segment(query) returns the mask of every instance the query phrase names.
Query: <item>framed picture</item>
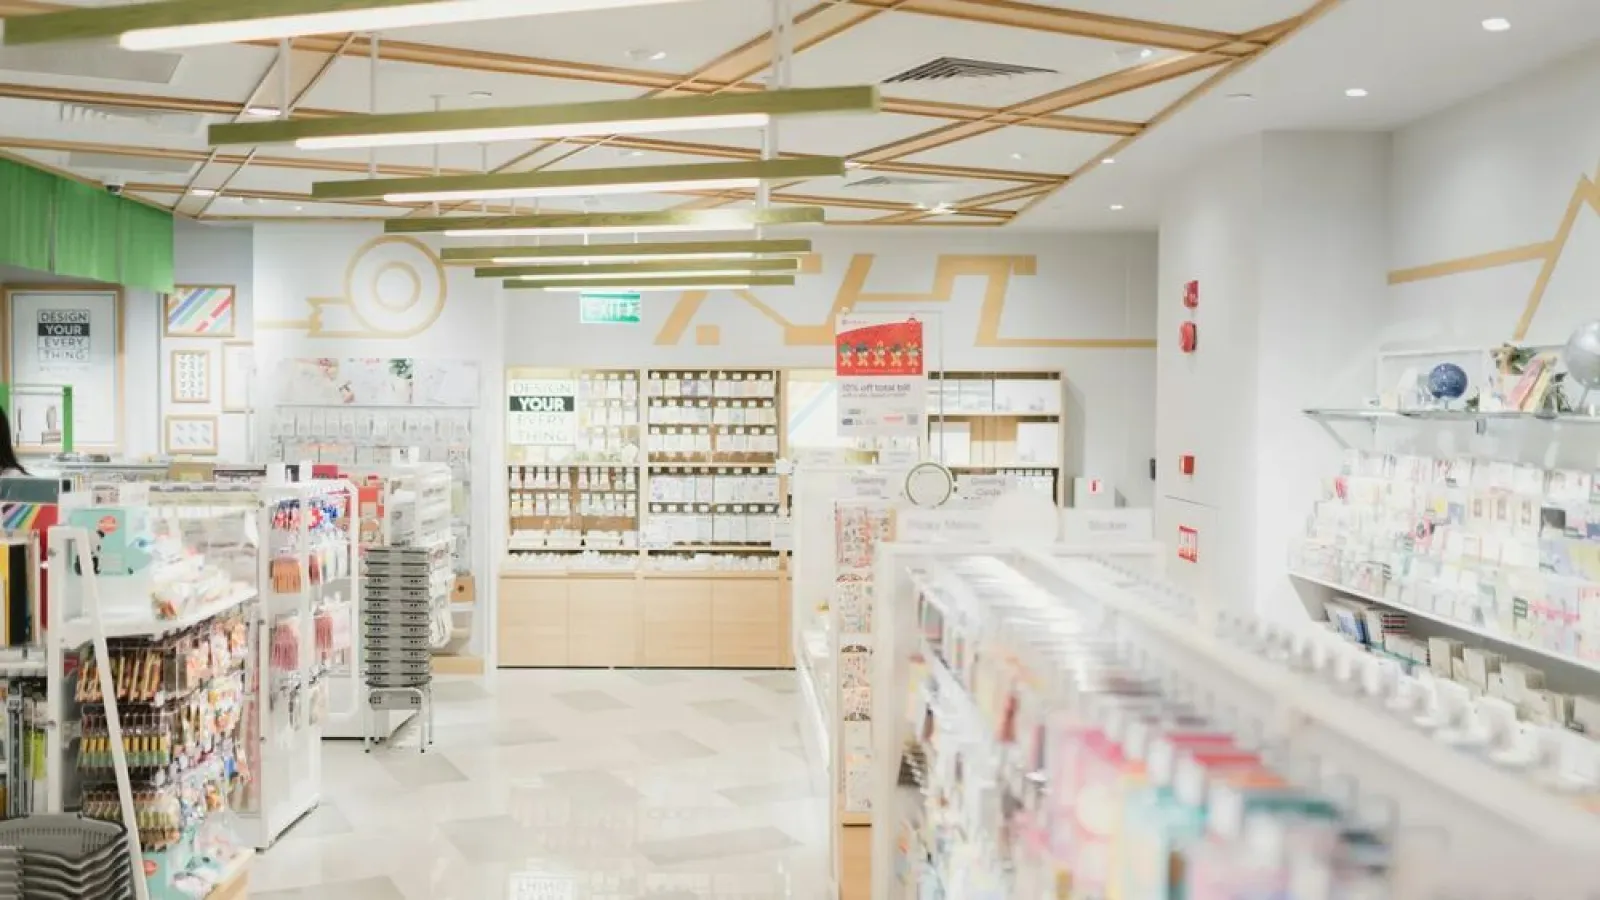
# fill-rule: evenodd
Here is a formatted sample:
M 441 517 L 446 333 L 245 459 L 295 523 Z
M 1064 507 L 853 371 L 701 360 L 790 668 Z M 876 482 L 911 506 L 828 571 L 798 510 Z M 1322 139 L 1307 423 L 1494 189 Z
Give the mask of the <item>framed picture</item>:
M 173 350 L 170 355 L 170 399 L 175 404 L 208 404 L 212 401 L 211 378 L 211 352 L 205 349 L 190 350 Z
M 63 387 L 72 387 L 72 449 L 116 453 L 122 448 L 124 399 L 122 294 L 119 288 L 6 285 L 3 290 L 3 374 L 12 391 L 11 419 L 17 448 L 22 453 L 60 452 L 65 434 Z
M 168 337 L 228 338 L 234 337 L 236 320 L 235 286 L 230 285 L 192 285 L 176 287 L 173 292 L 165 296 L 164 334 Z
M 168 415 L 165 420 L 165 452 L 170 455 L 216 455 L 218 451 L 218 421 L 216 415 Z
M 251 380 L 254 373 L 254 358 L 253 343 L 245 341 L 230 342 L 222 344 L 221 385 L 221 408 L 224 413 L 242 413 L 252 411 Z

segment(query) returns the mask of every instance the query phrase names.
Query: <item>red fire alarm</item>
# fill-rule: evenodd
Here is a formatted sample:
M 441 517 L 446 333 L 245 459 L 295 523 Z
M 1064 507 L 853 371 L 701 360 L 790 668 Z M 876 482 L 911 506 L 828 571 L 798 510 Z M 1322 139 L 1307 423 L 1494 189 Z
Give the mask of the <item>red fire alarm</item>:
M 1179 345 L 1182 353 L 1195 353 L 1197 346 L 1197 325 L 1193 322 L 1187 321 L 1180 324 Z
M 1184 285 L 1183 305 L 1188 308 L 1193 309 L 1198 307 L 1199 299 L 1199 284 L 1198 280 L 1191 280 Z
M 1180 525 L 1178 529 L 1178 537 L 1177 554 L 1179 559 L 1186 562 L 1198 563 L 1198 531 L 1192 527 Z
M 1188 476 L 1193 476 L 1195 469 L 1195 457 L 1191 454 L 1184 454 L 1180 456 L 1178 469 L 1181 475 Z

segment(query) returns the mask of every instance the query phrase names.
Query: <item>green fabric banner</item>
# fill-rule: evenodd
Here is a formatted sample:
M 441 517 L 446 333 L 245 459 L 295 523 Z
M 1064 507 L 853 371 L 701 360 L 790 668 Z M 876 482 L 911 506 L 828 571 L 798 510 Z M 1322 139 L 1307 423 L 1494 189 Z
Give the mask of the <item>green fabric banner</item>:
M 5 159 L 0 159 L 0 263 L 47 272 L 50 266 L 51 220 L 58 178 L 51 174 Z
M 59 274 L 90 279 L 108 283 L 116 283 L 120 274 L 118 233 L 121 217 L 119 207 L 124 201 L 101 188 L 61 178 L 57 186 L 54 236 L 55 244 L 53 271 Z
M 121 273 L 120 283 L 128 287 L 147 289 L 161 294 L 170 293 L 174 288 L 174 229 L 171 213 L 124 199 L 121 206 L 120 252 Z

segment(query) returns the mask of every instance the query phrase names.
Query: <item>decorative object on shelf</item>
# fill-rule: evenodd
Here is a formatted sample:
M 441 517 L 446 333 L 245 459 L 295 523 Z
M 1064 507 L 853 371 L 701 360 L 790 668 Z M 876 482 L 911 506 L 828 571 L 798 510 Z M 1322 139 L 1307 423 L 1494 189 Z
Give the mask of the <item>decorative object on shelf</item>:
M 1575 329 L 1563 348 L 1562 357 L 1571 380 L 1582 387 L 1584 392 L 1577 405 L 1581 409 L 1585 408 L 1589 392 L 1600 388 L 1600 320 L 1592 320 L 1581 325 Z
M 1445 362 L 1437 365 L 1430 371 L 1427 381 L 1429 392 L 1435 400 L 1448 401 L 1460 399 L 1465 393 L 1468 385 L 1468 376 L 1460 366 L 1453 363 Z
M 212 401 L 211 380 L 211 355 L 208 349 L 175 350 L 170 353 L 170 401 L 175 404 L 207 404 Z
M 164 337 L 229 338 L 234 337 L 237 311 L 235 286 L 230 285 L 197 285 L 177 287 L 164 298 L 165 314 Z
M 215 455 L 218 451 L 217 417 L 213 415 L 168 415 L 165 420 L 165 431 L 164 452 L 170 455 Z

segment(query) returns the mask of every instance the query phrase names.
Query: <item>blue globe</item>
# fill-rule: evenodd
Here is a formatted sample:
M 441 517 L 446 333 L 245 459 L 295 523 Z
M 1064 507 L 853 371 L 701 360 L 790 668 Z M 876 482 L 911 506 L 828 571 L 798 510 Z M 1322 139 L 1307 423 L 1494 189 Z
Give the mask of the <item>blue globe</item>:
M 1432 368 L 1427 380 L 1428 389 L 1434 398 L 1442 400 L 1453 400 L 1461 398 L 1465 394 L 1468 384 L 1468 376 L 1461 367 L 1453 363 L 1442 363 Z

